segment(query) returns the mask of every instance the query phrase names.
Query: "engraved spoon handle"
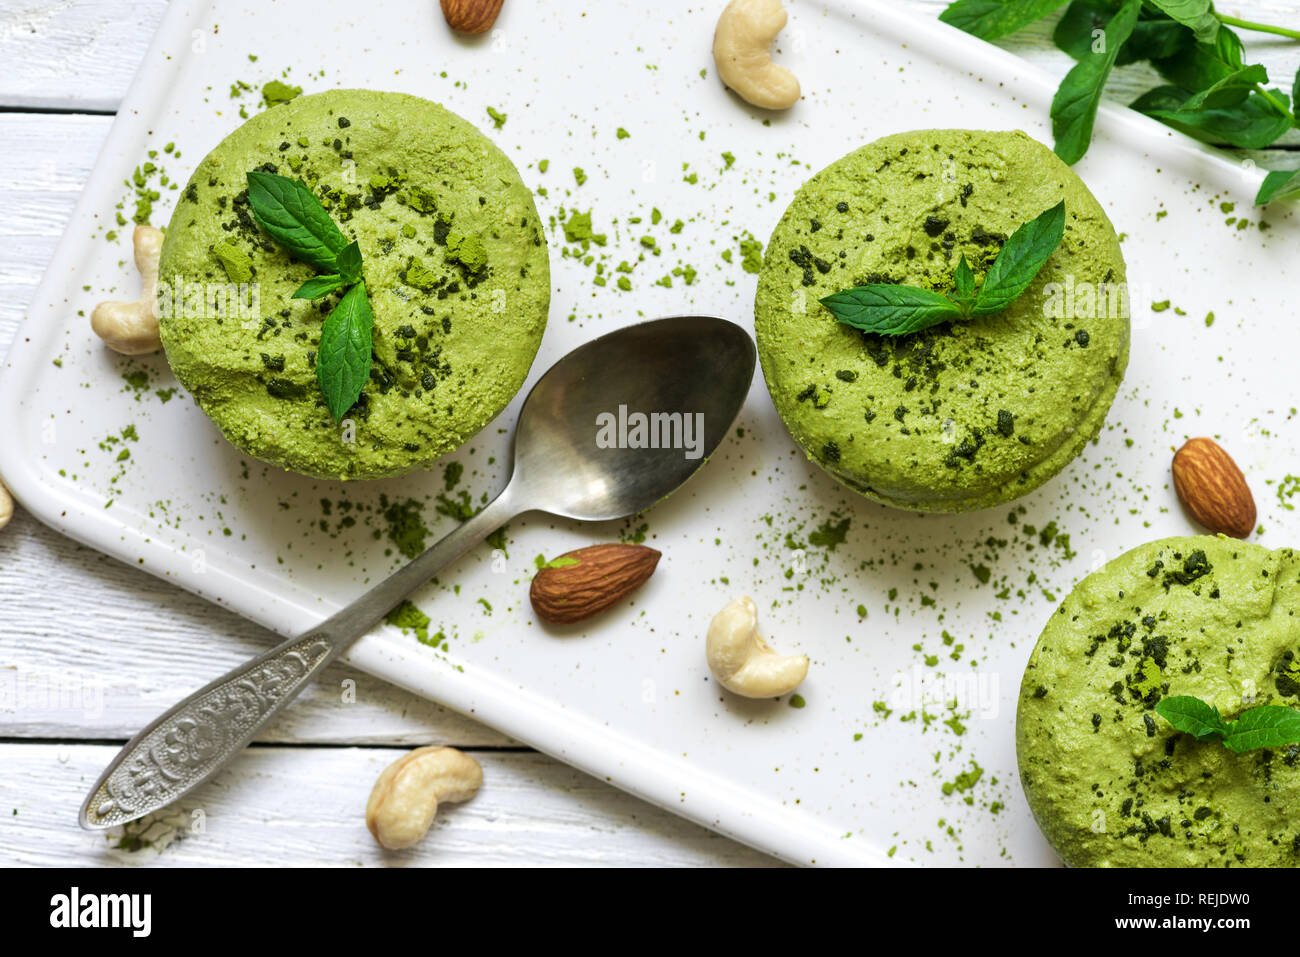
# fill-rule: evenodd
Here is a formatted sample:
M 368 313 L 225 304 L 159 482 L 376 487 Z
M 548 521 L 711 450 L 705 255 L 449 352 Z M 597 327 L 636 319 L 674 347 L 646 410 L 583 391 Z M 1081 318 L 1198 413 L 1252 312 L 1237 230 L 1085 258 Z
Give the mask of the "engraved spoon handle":
M 236 757 L 264 726 L 331 662 L 406 596 L 519 512 L 509 486 L 499 497 L 404 567 L 309 632 L 288 640 L 239 666 L 182 700 L 146 727 L 122 748 L 92 789 L 80 812 L 80 824 L 89 829 L 104 829 L 134 820 L 172 803 L 220 771 Z
M 98 781 L 80 811 L 81 826 L 96 830 L 126 823 L 168 805 L 219 771 L 250 742 L 271 718 L 342 651 L 315 633 L 287 640 L 191 694 L 146 727 L 122 749 Z

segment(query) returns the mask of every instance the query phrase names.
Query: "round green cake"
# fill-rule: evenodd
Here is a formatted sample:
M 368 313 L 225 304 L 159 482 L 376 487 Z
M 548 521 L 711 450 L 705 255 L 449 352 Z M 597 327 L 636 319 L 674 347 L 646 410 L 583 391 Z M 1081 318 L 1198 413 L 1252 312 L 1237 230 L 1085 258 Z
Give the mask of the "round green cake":
M 845 156 L 811 178 L 798 192 L 767 243 L 754 307 L 758 350 L 770 394 L 789 431 L 812 460 L 849 487 L 886 505 L 922 511 L 964 511 L 992 506 L 1026 494 L 1062 470 L 1098 432 L 1128 363 L 1129 327 L 1124 263 L 1113 225 L 1081 180 L 1046 147 L 1020 132 L 933 130 L 886 136 Z M 1027 290 L 1007 309 L 994 315 L 943 324 L 903 337 L 876 336 L 839 323 L 818 300 L 833 293 L 868 283 L 898 283 L 949 292 L 957 263 L 964 253 L 979 283 L 1009 234 L 1063 199 L 1067 210 L 1064 239 Z
M 1124 867 L 1300 866 L 1300 744 L 1233 754 L 1217 740 L 1200 741 L 1176 730 L 1153 709 L 1162 697 L 1187 695 L 1216 706 L 1226 720 L 1255 705 L 1300 707 L 1300 554 L 1288 549 L 1272 550 L 1224 537 L 1201 536 L 1160 540 L 1128 551 L 1078 584 L 1049 621 L 1030 658 L 1020 690 L 1016 737 L 1020 775 L 1028 802 L 1045 836 L 1068 865 Z
M 530 192 L 509 159 L 471 124 L 435 103 L 404 94 L 342 89 L 298 98 L 254 116 L 231 134 L 201 162 L 181 195 L 167 231 L 161 259 L 160 327 L 167 358 L 178 379 L 233 444 L 258 459 L 311 476 L 340 479 L 377 478 L 427 466 L 474 435 L 506 406 L 524 382 L 543 335 L 549 301 L 549 269 L 544 232 Z M 338 424 L 327 410 L 314 369 L 322 322 L 342 293 L 314 301 L 290 298 L 317 270 L 291 258 L 262 231 L 249 213 L 246 175 L 257 169 L 307 183 L 347 238 L 359 242 L 365 283 L 374 313 L 371 372 L 358 401 Z M 221 298 L 222 290 L 239 290 L 237 297 Z

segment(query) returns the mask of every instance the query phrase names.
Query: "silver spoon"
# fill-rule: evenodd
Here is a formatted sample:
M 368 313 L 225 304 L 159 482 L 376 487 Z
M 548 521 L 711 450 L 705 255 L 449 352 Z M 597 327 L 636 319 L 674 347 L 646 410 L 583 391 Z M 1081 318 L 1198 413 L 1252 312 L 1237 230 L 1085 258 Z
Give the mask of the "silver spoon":
M 94 786 L 79 814 L 82 827 L 99 830 L 134 820 L 174 802 L 226 766 L 272 718 L 340 654 L 375 625 L 405 597 L 517 515 L 534 510 L 588 522 L 616 519 L 644 511 L 685 482 L 721 442 L 744 402 L 755 368 L 755 350 L 749 335 L 734 323 L 711 317 L 682 316 L 649 321 L 610 333 L 569 352 L 538 381 L 523 404 L 514 438 L 514 470 L 504 490 L 484 508 L 414 560 L 306 634 L 285 641 L 197 691 L 152 722 L 125 745 Z M 618 415 L 620 405 L 631 412 L 703 414 L 703 438 L 690 448 L 623 448 L 598 446 L 598 415 Z

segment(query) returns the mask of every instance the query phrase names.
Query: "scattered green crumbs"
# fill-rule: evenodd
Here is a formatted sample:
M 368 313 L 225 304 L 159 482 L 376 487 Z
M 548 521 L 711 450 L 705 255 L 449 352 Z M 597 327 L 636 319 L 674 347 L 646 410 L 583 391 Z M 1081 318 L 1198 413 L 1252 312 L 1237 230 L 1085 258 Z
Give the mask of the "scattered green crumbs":
M 431 619 L 409 600 L 404 600 L 385 616 L 385 622 L 414 635 L 420 643 L 436 647 L 440 646 L 444 643 L 445 637 L 440 631 L 431 638 L 429 634 Z
M 387 525 L 386 536 L 394 544 L 400 553 L 409 559 L 417 558 L 425 549 L 429 532 L 422 518 L 420 503 L 413 499 L 409 499 L 404 502 L 390 501 L 385 494 L 380 497 L 380 508 Z
M 288 84 L 280 80 L 271 80 L 262 86 L 262 100 L 268 106 L 274 106 L 289 102 L 303 93 L 302 87 Z

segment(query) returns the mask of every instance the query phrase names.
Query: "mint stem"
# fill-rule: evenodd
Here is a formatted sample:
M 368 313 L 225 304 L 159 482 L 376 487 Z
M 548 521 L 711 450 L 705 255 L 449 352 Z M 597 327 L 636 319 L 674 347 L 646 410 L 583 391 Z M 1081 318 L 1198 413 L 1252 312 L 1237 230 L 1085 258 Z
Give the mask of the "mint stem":
M 1287 28 L 1244 20 L 1215 12 L 1216 17 L 1224 24 L 1254 31 L 1274 34 L 1300 40 L 1300 31 Z
M 1275 108 L 1288 118 L 1293 127 L 1296 125 L 1296 117 L 1284 104 L 1277 99 L 1259 84 L 1254 84 L 1255 91 Z

